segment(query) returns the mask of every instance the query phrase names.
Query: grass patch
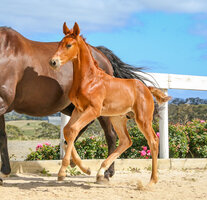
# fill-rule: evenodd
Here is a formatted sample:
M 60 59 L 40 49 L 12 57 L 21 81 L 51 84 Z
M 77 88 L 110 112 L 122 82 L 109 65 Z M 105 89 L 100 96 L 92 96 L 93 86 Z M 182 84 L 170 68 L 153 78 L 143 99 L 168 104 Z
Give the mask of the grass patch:
M 24 136 L 28 137 L 26 136 L 31 136 L 35 135 L 35 129 L 37 129 L 38 128 L 40 123 L 44 121 L 38 120 L 17 120 L 15 121 L 8 121 L 7 120 L 6 125 L 12 125 L 18 127 L 24 135 Z
M 40 172 L 41 174 L 45 176 L 51 176 L 51 173 L 50 175 L 49 170 L 46 170 L 45 168 L 41 171 Z
M 79 170 L 78 171 L 76 167 L 73 168 L 69 166 L 68 167 L 66 170 L 66 174 L 67 172 L 70 176 L 74 176 L 83 175 L 85 174 L 82 174 Z
M 129 171 L 133 173 L 140 173 L 140 169 L 138 168 L 129 167 L 128 171 Z

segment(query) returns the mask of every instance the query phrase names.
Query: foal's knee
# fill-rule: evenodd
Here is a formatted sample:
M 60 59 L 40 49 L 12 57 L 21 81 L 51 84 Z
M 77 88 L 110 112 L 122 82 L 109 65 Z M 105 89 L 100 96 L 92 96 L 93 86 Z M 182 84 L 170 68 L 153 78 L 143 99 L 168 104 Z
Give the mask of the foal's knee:
M 132 142 L 130 138 L 125 139 L 127 140 L 121 142 L 120 145 L 126 146 L 124 147 L 127 149 L 132 146 Z
M 65 139 L 67 142 L 72 140 L 76 140 L 74 139 L 76 138 L 78 133 L 78 129 L 76 127 L 70 126 L 71 127 L 65 126 L 64 129 L 64 135 Z

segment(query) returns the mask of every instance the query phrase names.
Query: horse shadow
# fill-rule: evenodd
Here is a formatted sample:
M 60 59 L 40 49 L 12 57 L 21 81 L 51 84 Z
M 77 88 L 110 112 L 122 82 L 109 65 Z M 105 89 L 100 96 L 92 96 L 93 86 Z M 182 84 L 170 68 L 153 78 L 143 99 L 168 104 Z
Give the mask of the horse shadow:
M 90 181 L 86 180 L 87 176 L 75 176 L 65 177 L 67 178 L 63 181 L 51 180 L 47 179 L 47 176 L 41 177 L 37 176 L 39 177 L 30 176 L 32 177 L 27 177 L 17 176 L 17 175 L 13 177 L 7 177 L 9 178 L 5 179 L 2 187 L 15 187 L 24 190 L 29 190 L 41 187 L 49 187 L 53 188 L 62 187 L 70 187 L 81 188 L 87 190 L 91 189 L 92 188 L 106 188 L 109 186 L 107 185 L 102 185 L 98 184 L 94 181 Z M 52 175 L 48 177 L 57 177 L 57 174 L 50 174 Z M 16 184 L 15 182 L 11 182 L 10 183 L 11 179 L 12 181 L 17 180 Z M 91 176 L 91 179 L 92 177 L 95 181 L 95 176 Z M 21 180 L 20 182 L 17 181 Z

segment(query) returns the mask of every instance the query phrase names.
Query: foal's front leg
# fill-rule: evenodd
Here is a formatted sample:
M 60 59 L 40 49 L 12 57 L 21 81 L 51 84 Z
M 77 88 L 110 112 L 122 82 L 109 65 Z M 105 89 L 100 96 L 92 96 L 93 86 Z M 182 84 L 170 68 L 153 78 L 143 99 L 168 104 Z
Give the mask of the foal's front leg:
M 81 161 L 76 151 L 74 146 L 74 142 L 80 130 L 93 120 L 97 118 L 98 117 L 98 113 L 94 108 L 90 106 L 83 112 L 81 112 L 75 108 L 72 114 L 71 118 L 69 122 L 64 128 L 64 136 L 67 143 L 68 144 L 66 150 L 65 155 L 62 161 L 62 165 L 59 171 L 58 176 L 58 180 L 62 180 L 65 178 L 66 174 L 66 170 L 68 166 L 70 163 L 70 159 L 72 151 L 73 151 L 73 158 L 77 160 L 78 160 L 78 165 L 81 166 Z M 84 172 L 89 174 L 90 173 L 90 169 L 82 168 Z

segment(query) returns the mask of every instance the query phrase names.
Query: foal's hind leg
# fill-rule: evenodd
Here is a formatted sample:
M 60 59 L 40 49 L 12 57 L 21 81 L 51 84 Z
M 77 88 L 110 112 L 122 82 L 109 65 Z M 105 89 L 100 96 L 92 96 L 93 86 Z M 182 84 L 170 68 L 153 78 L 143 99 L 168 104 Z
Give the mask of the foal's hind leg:
M 117 134 L 119 138 L 119 145 L 111 155 L 102 163 L 100 168 L 97 174 L 97 182 L 100 182 L 105 181 L 104 177 L 104 173 L 114 161 L 117 158 L 127 149 L 132 145 L 132 142 L 128 133 L 126 125 L 127 120 L 126 116 L 118 116 L 114 117 L 110 117 L 110 119 Z
M 108 147 L 108 156 L 112 154 L 116 148 L 116 142 L 117 136 L 114 130 L 113 129 L 112 124 L 109 117 L 99 117 L 98 119 L 103 129 L 105 134 L 106 140 Z M 107 179 L 109 179 L 109 177 L 111 177 L 115 174 L 114 163 L 114 161 L 109 168 L 105 171 L 104 177 Z
M 155 133 L 152 127 L 152 117 L 149 117 L 146 112 L 146 116 L 142 115 L 140 116 L 136 115 L 136 122 L 140 130 L 144 135 L 147 140 L 148 144 L 149 145 L 152 157 L 152 172 L 150 181 L 149 186 L 150 186 L 153 184 L 157 183 L 158 179 L 157 172 L 157 163 L 158 151 L 159 139 Z

